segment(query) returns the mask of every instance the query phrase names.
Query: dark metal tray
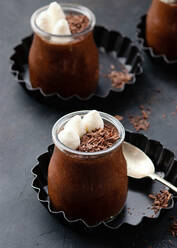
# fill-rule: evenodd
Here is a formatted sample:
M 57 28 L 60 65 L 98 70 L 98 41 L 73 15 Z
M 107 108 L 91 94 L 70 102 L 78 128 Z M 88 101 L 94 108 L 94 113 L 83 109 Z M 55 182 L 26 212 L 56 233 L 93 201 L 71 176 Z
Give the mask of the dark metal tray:
M 101 26 L 96 26 L 94 30 L 94 36 L 96 44 L 99 49 L 100 67 L 100 72 L 99 83 L 97 88 L 95 92 L 86 98 L 82 98 L 76 95 L 69 97 L 65 98 L 60 95 L 56 93 L 46 95 L 41 88 L 33 88 L 30 81 L 29 76 L 28 60 L 28 56 L 32 41 L 33 35 L 27 37 L 22 40 L 21 43 L 14 48 L 15 52 L 10 58 L 11 62 L 11 70 L 16 79 L 25 89 L 29 91 L 35 95 L 44 98 L 50 102 L 50 101 L 58 98 L 64 100 L 68 100 L 74 98 L 81 100 L 87 100 L 95 95 L 99 97 L 104 98 L 108 96 L 111 91 L 116 92 L 121 92 L 130 84 L 134 84 L 136 80 L 136 76 L 143 72 L 142 65 L 142 57 L 140 52 L 138 48 L 129 38 L 125 37 L 117 31 L 110 31 L 105 28 Z M 118 88 L 112 87 L 111 82 L 108 78 L 103 75 L 110 73 L 110 65 L 115 65 L 116 69 L 117 70 L 121 71 L 125 69 L 132 74 L 132 78 L 128 84 L 124 84 L 122 88 Z
M 38 157 L 38 164 L 32 169 L 32 173 L 35 177 L 32 183 L 32 187 L 37 193 L 37 197 L 40 202 L 45 206 L 50 213 L 70 224 L 78 225 L 84 228 L 90 229 L 94 229 L 100 227 L 106 227 L 110 229 L 116 229 L 126 223 L 132 226 L 136 226 L 144 219 L 155 219 L 159 217 L 161 211 L 173 208 L 174 204 L 173 197 L 166 209 L 162 209 L 156 215 L 152 209 L 152 199 L 149 198 L 148 195 L 160 192 L 165 187 L 160 183 L 151 181 L 150 179 L 145 179 L 137 180 L 129 178 L 129 184 L 127 201 L 125 206 L 121 214 L 116 217 L 112 220 L 105 222 L 106 221 L 101 222 L 94 226 L 87 225 L 84 221 L 80 219 L 76 220 L 69 220 L 66 215 L 63 211 L 56 212 L 52 210 L 48 194 L 47 182 L 48 168 L 49 162 L 53 152 L 54 145 L 50 145 L 47 152 L 43 154 Z M 160 142 L 148 139 L 147 137 L 142 134 L 135 133 L 126 131 L 126 136 L 125 140 L 135 145 L 141 149 L 151 158 L 155 165 L 157 172 L 163 172 L 165 177 L 166 178 L 175 185 L 177 185 L 177 173 L 173 173 L 177 170 L 177 161 L 174 160 L 174 154 L 170 151 L 164 148 Z

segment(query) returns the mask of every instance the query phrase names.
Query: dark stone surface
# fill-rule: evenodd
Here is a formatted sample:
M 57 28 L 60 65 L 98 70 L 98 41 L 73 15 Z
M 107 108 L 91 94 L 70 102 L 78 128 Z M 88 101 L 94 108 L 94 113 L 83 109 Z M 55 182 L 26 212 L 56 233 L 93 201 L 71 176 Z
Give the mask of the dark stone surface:
M 78 110 L 86 107 L 93 108 L 114 114 L 124 115 L 125 119 L 123 123 L 125 127 L 133 130 L 127 119 L 129 113 L 139 114 L 138 106 L 142 104 L 149 106 L 148 101 L 152 102 L 151 126 L 146 134 L 153 139 L 159 140 L 168 148 L 177 153 L 177 115 L 173 116 L 177 103 L 177 74 L 175 70 L 171 70 L 165 66 L 156 65 L 145 54 L 144 69 L 144 75 L 139 77 L 136 85 L 131 86 L 121 95 L 112 94 L 108 99 L 102 100 L 94 99 L 87 103 L 69 104 L 64 107 L 62 103 L 54 106 L 50 106 L 38 101 L 29 95 L 16 83 L 10 72 L 9 58 L 12 53 L 12 49 L 20 40 L 31 32 L 29 21 L 33 10 L 49 2 L 40 0 L 31 1 L 27 0 L 5 0 L 0 2 L 0 48 L 0 104 L 1 108 L 0 115 L 0 226 L 0 247 L 18 248 L 37 247 L 68 247 L 96 247 L 131 247 L 146 248 L 150 246 L 154 248 L 163 247 L 177 247 L 177 241 L 168 234 L 169 216 L 174 215 L 177 210 L 176 206 L 172 211 L 165 213 L 156 223 L 144 223 L 134 229 L 126 226 L 122 229 L 114 232 L 86 234 L 77 232 L 63 225 L 51 216 L 39 203 L 30 185 L 32 180 L 31 169 L 36 162 L 37 155 L 43 153 L 51 140 L 51 127 L 59 117 L 73 110 Z M 109 28 L 118 30 L 134 39 L 136 26 L 139 17 L 147 11 L 150 1 L 126 0 L 78 0 L 77 2 L 90 7 L 96 14 L 98 24 L 105 25 Z M 162 118 L 162 114 L 167 114 L 166 120 Z M 168 243 L 170 238 L 174 244 Z M 158 88 L 161 92 L 157 93 Z

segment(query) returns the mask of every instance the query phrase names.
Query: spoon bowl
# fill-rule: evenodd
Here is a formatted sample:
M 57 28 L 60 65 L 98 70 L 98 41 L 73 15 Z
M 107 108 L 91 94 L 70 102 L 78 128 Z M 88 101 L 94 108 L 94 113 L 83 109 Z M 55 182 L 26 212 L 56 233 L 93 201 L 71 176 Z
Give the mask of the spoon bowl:
M 152 180 L 156 180 L 160 182 L 177 193 L 177 187 L 176 187 L 155 173 L 155 168 L 153 163 L 151 159 L 141 150 L 135 146 L 127 142 L 123 142 L 123 153 L 127 163 L 127 175 L 130 177 L 134 178 L 139 179 L 147 177 L 151 178 Z

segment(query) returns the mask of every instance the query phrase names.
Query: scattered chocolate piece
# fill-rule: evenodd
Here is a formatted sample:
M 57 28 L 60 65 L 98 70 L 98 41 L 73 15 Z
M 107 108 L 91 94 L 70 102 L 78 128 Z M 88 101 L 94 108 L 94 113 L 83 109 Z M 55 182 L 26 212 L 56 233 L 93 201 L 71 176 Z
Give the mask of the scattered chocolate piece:
M 117 115 L 113 116 L 120 121 L 124 120 L 123 119 L 123 116 Z
M 80 33 L 81 32 L 87 28 L 89 24 L 89 20 L 87 16 L 83 15 L 76 15 L 70 14 L 66 16 L 66 18 L 69 24 L 70 29 L 72 34 Z
M 112 71 L 108 74 L 108 78 L 111 80 L 112 84 L 113 87 L 118 88 L 119 88 L 119 89 L 123 87 L 123 85 L 129 83 L 129 82 L 132 78 L 132 75 L 130 73 L 129 74 L 127 70 L 122 71 L 124 72 L 114 70 Z
M 154 201 L 152 206 L 152 210 L 153 209 L 155 214 L 157 214 L 158 213 L 160 209 L 168 207 L 168 204 L 172 196 L 171 192 L 170 194 L 168 190 L 161 190 L 160 193 L 156 194 L 157 195 L 149 194 L 149 198 L 153 199 Z
M 150 122 L 148 120 L 150 112 L 150 111 L 145 110 L 144 107 L 144 105 L 141 111 L 141 114 L 143 115 L 135 116 L 129 116 L 130 123 L 133 125 L 136 131 L 143 130 L 147 130 L 149 128 L 150 124 Z
M 171 220 L 174 220 L 176 218 L 173 216 L 169 216 L 170 221 Z
M 172 112 L 173 117 L 174 116 L 177 115 L 177 105 L 176 107 L 176 111 L 174 112 Z
M 145 109 L 144 105 L 140 105 L 139 107 L 142 111 L 143 110 Z
M 176 237 L 177 235 L 177 220 L 176 220 L 170 225 L 169 230 L 169 231 L 173 237 Z
M 115 65 L 111 64 L 113 65 L 110 65 L 110 69 L 114 70 L 115 69 Z
M 142 112 L 142 115 L 144 119 L 148 119 L 148 113 L 144 110 L 140 111 Z
M 171 245 L 174 243 L 169 239 L 170 240 L 168 240 Z
M 78 149 L 79 151 L 84 152 L 95 152 L 108 149 L 109 148 L 120 138 L 119 134 L 117 130 L 114 126 L 106 124 L 104 125 L 104 129 L 98 129 L 94 131 L 86 133 L 86 134 L 81 137 L 81 143 Z

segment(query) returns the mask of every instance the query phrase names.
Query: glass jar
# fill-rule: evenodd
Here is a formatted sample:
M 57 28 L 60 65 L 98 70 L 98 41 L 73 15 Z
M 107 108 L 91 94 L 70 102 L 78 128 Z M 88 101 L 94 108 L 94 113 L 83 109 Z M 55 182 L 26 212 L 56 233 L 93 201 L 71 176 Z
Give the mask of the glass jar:
M 86 16 L 89 20 L 89 24 L 85 30 L 79 33 L 68 35 L 55 35 L 44 31 L 39 28 L 36 23 L 36 20 L 40 13 L 47 10 L 48 6 L 43 7 L 34 12 L 31 18 L 31 25 L 34 32 L 34 36 L 29 55 L 29 69 L 31 85 L 35 88 L 42 88 L 43 92 L 47 94 L 54 93 L 58 93 L 65 98 L 73 95 L 77 95 L 84 98 L 88 96 L 95 91 L 98 83 L 99 65 L 98 51 L 93 36 L 93 29 L 95 25 L 95 16 L 88 8 L 74 4 L 65 4 L 64 2 L 61 6 L 66 15 L 71 13 L 75 15 L 81 14 Z M 69 42 L 65 42 L 67 38 Z
M 84 116 L 89 111 L 80 111 L 71 113 L 58 120 L 55 124 L 52 131 L 52 136 L 55 146 L 48 170 L 48 190 L 51 204 L 55 211 L 63 210 L 69 219 L 83 219 L 87 224 L 92 225 L 96 224 L 101 221 L 106 220 L 113 216 L 117 215 L 122 209 L 125 203 L 128 189 L 128 183 L 126 162 L 122 152 L 122 142 L 124 141 L 125 131 L 121 123 L 115 118 L 105 113 L 100 112 L 101 116 L 105 123 L 109 123 L 114 126 L 118 130 L 120 137 L 113 146 L 105 150 L 97 152 L 81 152 L 76 150 L 72 150 L 64 145 L 60 142 L 57 135 L 69 119 L 76 115 Z
M 166 55 L 169 60 L 173 60 L 177 59 L 177 3 L 174 4 L 166 3 L 160 0 L 153 0 L 150 8 L 147 15 L 146 22 L 146 38 L 148 46 L 152 47 L 156 54 L 162 55 Z

